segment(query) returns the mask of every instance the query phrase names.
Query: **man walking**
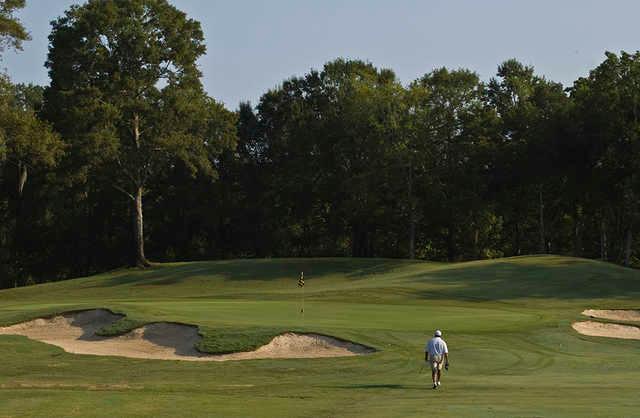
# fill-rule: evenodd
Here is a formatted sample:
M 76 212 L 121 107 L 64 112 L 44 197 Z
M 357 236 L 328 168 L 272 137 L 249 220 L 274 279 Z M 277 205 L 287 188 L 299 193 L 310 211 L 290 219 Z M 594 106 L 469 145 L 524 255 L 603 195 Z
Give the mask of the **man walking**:
M 443 363 L 445 368 L 447 371 L 449 366 L 448 355 L 448 348 L 446 343 L 442 338 L 442 333 L 440 330 L 436 330 L 433 337 L 427 343 L 425 347 L 425 362 L 429 362 L 432 371 L 433 389 L 437 389 L 440 385 L 441 374 Z

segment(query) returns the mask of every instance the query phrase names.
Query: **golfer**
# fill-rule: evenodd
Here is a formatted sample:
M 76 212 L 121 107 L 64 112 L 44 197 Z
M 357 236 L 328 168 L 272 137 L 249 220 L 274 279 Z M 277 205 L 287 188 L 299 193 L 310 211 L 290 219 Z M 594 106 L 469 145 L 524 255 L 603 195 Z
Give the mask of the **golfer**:
M 433 337 L 427 343 L 425 347 L 425 362 L 429 363 L 432 371 L 433 389 L 437 389 L 441 384 L 440 382 L 443 363 L 445 368 L 448 370 L 449 365 L 448 356 L 448 348 L 446 343 L 442 338 L 442 333 L 440 330 L 436 330 Z

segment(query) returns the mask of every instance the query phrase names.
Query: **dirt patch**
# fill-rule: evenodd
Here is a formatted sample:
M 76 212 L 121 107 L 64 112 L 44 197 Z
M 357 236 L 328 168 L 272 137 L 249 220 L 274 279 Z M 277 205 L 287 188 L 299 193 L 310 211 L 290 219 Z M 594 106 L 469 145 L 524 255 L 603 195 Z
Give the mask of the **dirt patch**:
M 376 351 L 369 347 L 323 335 L 290 333 L 277 336 L 268 343 L 254 351 L 217 355 L 203 354 L 194 348 L 201 339 L 196 326 L 163 322 L 149 324 L 117 337 L 102 337 L 95 334 L 99 330 L 124 317 L 103 309 L 92 310 L 65 314 L 49 318 L 42 318 L 8 327 L 0 328 L 0 335 L 22 335 L 32 339 L 55 345 L 70 353 L 150 359 L 199 361 L 217 361 L 280 358 L 306 358 L 352 356 L 370 353 Z
M 576 322 L 571 325 L 578 332 L 583 335 L 605 337 L 625 339 L 633 339 L 640 340 L 640 328 L 635 326 L 615 324 L 611 323 L 603 323 L 591 321 L 585 321 L 581 322 Z
M 611 320 L 630 321 L 640 321 L 640 310 L 603 310 L 587 309 L 582 312 L 582 315 L 588 316 L 592 318 L 598 318 Z

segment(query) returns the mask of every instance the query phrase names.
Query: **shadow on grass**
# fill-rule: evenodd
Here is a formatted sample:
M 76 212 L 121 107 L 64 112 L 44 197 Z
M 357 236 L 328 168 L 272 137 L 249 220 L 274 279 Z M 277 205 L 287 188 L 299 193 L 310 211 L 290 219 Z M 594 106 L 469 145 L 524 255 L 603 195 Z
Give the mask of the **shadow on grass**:
M 526 298 L 555 298 L 559 299 L 598 298 L 617 298 L 626 299 L 640 296 L 640 272 L 601 262 L 590 260 L 548 256 L 519 258 L 487 262 L 473 262 L 457 264 L 423 274 L 414 275 L 406 278 L 410 283 L 434 285 L 433 289 L 417 290 L 417 296 L 423 298 L 442 297 L 474 301 L 503 300 Z
M 315 259 L 261 259 L 195 262 L 169 266 L 157 265 L 145 271 L 130 270 L 116 276 L 101 281 L 93 287 L 109 287 L 121 285 L 159 286 L 174 285 L 190 279 L 221 279 L 231 281 L 270 281 L 282 279 L 296 280 L 299 276 L 300 272 L 304 272 L 306 281 L 333 275 L 343 276 L 352 279 L 362 279 L 375 275 L 387 273 L 395 269 L 406 265 L 411 262 L 404 260 L 397 260 L 385 259 L 317 258 Z
M 105 288 L 119 286 L 146 287 L 167 287 L 178 284 L 192 284 L 196 286 L 207 286 L 211 283 L 233 282 L 242 285 L 244 281 L 252 289 L 251 285 L 279 280 L 291 280 L 292 287 L 303 270 L 308 283 L 318 279 L 333 277 L 356 281 L 379 277 L 397 270 L 399 275 L 389 275 L 388 285 L 391 293 L 372 291 L 372 298 L 379 294 L 382 301 L 389 294 L 396 294 L 406 298 L 433 299 L 443 298 L 472 301 L 515 300 L 525 298 L 577 299 L 606 298 L 627 299 L 640 296 L 640 271 L 625 268 L 592 260 L 555 256 L 529 256 L 451 264 L 444 264 L 435 268 L 425 268 L 423 273 L 411 273 L 407 270 L 402 273 L 402 268 L 422 262 L 388 259 L 340 258 L 288 259 L 254 259 L 194 262 L 169 265 L 157 265 L 145 271 L 129 270 L 88 283 L 86 287 Z M 344 298 L 350 295 L 341 290 L 339 297 Z
M 341 385 L 323 386 L 324 388 L 341 389 L 369 390 L 383 389 L 394 390 L 417 390 L 415 389 L 424 390 L 426 385 L 415 385 L 393 384 L 352 384 L 350 385 Z

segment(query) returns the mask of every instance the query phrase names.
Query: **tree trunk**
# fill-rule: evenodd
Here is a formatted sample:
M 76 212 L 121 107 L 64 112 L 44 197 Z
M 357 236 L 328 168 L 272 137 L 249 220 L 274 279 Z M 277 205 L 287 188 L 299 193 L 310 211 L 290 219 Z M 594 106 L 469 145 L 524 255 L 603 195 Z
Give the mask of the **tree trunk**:
M 457 253 L 455 243 L 455 236 L 453 223 L 449 223 L 448 227 L 447 238 L 447 253 L 449 261 L 456 261 L 457 257 Z
M 26 183 L 28 175 L 27 165 L 24 164 L 20 162 L 18 164 L 18 179 L 17 190 L 19 199 L 21 197 L 23 193 L 24 187 Z
M 373 257 L 375 253 L 374 248 L 375 230 L 369 225 L 367 225 L 366 234 L 366 257 Z
M 352 257 L 364 257 L 364 236 L 361 224 L 357 222 L 353 225 L 352 238 Z
M 135 201 L 135 226 L 136 248 L 136 265 L 140 267 L 147 267 L 151 265 L 145 256 L 144 243 L 143 214 L 142 196 L 143 192 L 142 187 L 138 187 L 136 192 Z
M 579 258 L 582 254 L 582 234 L 580 226 L 581 220 L 581 212 L 582 214 L 581 208 L 576 206 L 574 209 L 574 246 L 573 255 Z
M 473 240 L 474 246 L 473 252 L 474 250 L 474 257 L 479 259 L 481 256 L 479 248 L 479 234 L 480 232 L 478 228 L 476 227 L 474 231 L 474 236 Z
M 135 201 L 135 230 L 136 252 L 136 265 L 140 267 L 147 267 L 151 265 L 146 258 L 144 250 L 144 237 L 143 214 L 143 210 L 142 197 L 143 193 L 142 180 L 143 175 L 138 171 L 137 178 Z M 140 135 L 140 118 L 138 114 L 134 112 L 132 124 L 135 146 L 139 150 L 141 146 Z
M 23 213 L 23 196 L 19 187 L 18 192 L 14 202 L 13 223 L 13 240 L 10 251 L 11 256 L 10 261 L 12 273 L 16 279 L 16 284 L 23 281 L 24 265 L 24 244 L 27 235 L 24 230 Z
M 579 258 L 582 254 L 582 245 L 580 231 L 579 225 L 576 220 L 576 224 L 574 226 L 574 256 Z
M 519 224 L 517 220 L 515 223 L 515 242 L 514 255 L 518 256 L 521 254 L 520 241 L 520 233 Z
M 415 259 L 415 211 L 413 197 L 413 171 L 411 163 L 409 167 L 408 180 L 408 194 L 409 216 L 409 259 Z
M 607 250 L 607 238 L 606 223 L 604 217 L 601 220 L 600 226 L 601 238 L 601 260 L 603 261 L 607 261 L 608 257 Z
M 545 235 L 544 222 L 544 203 L 543 199 L 542 188 L 540 188 L 539 193 L 539 251 L 541 253 L 545 253 L 546 251 Z
M 415 221 L 413 218 L 413 214 L 411 214 L 412 218 L 410 222 L 409 235 L 409 258 L 414 260 L 416 256 L 415 251 Z
M 624 261 L 624 265 L 628 267 L 630 266 L 632 239 L 632 232 L 631 227 L 628 227 L 626 231 L 625 242 L 625 250 Z

